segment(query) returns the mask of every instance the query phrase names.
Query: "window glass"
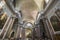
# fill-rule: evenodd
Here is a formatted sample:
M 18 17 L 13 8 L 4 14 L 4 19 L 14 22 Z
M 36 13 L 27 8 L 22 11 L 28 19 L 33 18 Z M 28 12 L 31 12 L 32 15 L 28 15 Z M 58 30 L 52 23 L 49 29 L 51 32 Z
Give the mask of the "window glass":
M 11 37 L 14 37 L 14 32 L 12 32 Z
M 60 22 L 57 18 L 56 16 L 52 16 L 50 20 L 55 31 L 60 31 Z
M 5 13 L 1 14 L 0 15 L 0 29 L 2 29 L 7 19 L 7 14 Z
M 13 29 L 16 29 L 17 31 L 18 23 L 18 19 L 15 19 L 13 26 L 12 30 Z
M 59 9 L 55 12 L 56 14 L 60 19 L 60 9 Z

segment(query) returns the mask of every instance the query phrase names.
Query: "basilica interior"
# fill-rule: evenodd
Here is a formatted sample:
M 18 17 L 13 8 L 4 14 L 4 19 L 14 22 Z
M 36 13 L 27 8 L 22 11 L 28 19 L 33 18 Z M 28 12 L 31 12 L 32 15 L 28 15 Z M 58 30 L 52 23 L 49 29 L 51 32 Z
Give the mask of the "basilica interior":
M 0 40 L 60 40 L 60 0 L 0 0 Z

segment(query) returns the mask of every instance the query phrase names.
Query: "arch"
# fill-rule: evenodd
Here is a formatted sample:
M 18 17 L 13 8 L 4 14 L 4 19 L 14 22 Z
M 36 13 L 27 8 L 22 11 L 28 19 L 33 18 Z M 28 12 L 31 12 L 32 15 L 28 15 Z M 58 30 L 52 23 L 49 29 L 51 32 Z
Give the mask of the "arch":
M 52 26 L 53 27 L 55 31 L 60 31 L 60 22 L 57 17 L 53 15 L 50 19 Z
M 14 32 L 15 34 L 14 30 L 11 34 L 11 37 L 14 37 Z
M 12 29 L 17 29 L 16 25 L 17 27 L 18 25 L 18 19 L 16 18 L 13 25 Z
M 8 17 L 6 13 L 4 13 L 0 15 L 0 29 L 2 29 Z
M 60 9 L 57 9 L 55 12 L 58 17 L 60 18 Z

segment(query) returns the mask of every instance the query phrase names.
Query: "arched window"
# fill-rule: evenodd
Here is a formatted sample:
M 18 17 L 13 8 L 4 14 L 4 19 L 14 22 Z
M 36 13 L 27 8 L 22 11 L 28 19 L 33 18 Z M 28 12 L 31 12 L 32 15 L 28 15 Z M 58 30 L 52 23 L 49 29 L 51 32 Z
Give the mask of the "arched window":
M 13 29 L 17 30 L 18 24 L 18 19 L 16 18 L 13 25 L 12 29 Z
M 56 14 L 60 19 L 60 9 L 57 9 L 55 13 L 56 13 Z
M 0 15 L 0 29 L 2 29 L 6 21 L 8 16 L 6 15 L 8 14 L 4 13 Z
M 60 31 L 60 22 L 56 16 L 52 16 L 50 19 L 52 25 L 55 31 Z
M 11 35 L 11 37 L 14 37 L 14 30 Z

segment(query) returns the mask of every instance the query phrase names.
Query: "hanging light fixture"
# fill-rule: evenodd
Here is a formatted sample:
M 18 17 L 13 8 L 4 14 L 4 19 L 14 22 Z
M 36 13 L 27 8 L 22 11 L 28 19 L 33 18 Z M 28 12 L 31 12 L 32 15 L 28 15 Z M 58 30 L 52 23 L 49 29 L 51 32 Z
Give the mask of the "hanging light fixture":
M 29 22 L 25 22 L 23 27 L 26 28 L 33 28 L 33 24 Z

